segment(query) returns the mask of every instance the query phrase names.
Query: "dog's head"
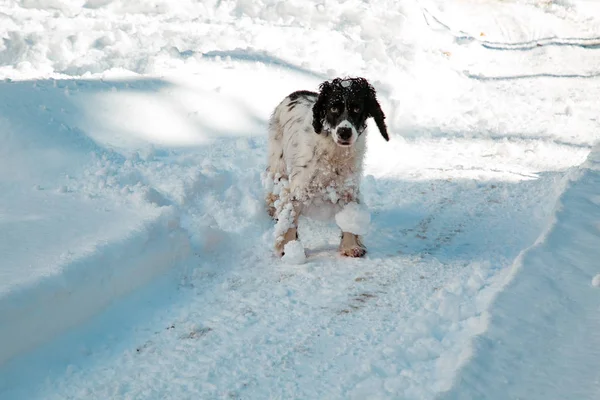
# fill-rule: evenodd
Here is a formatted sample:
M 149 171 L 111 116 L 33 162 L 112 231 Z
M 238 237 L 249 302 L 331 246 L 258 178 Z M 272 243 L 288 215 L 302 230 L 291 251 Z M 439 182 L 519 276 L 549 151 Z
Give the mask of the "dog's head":
M 341 146 L 352 146 L 361 134 L 365 131 L 367 118 L 373 117 L 381 134 L 385 140 L 389 141 L 385 120 L 385 116 L 376 97 L 375 89 L 363 78 L 337 78 L 331 81 L 323 82 L 320 86 L 320 92 L 317 100 L 313 107 L 313 126 L 316 133 L 330 134 L 335 143 Z

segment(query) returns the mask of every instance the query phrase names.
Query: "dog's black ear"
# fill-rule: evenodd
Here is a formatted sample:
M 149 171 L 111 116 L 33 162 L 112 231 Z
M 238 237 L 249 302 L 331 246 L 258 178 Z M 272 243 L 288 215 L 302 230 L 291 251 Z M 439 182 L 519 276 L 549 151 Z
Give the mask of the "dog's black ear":
M 317 134 L 321 133 L 323 128 L 323 124 L 326 114 L 326 107 L 333 88 L 331 83 L 325 80 L 319 87 L 319 95 L 316 102 L 313 107 L 313 120 L 312 124 L 314 129 Z
M 373 117 L 380 132 L 383 137 L 386 141 L 389 141 L 389 138 L 385 121 L 385 116 L 377 99 L 375 89 L 369 84 L 369 92 L 366 106 L 368 115 L 369 117 Z

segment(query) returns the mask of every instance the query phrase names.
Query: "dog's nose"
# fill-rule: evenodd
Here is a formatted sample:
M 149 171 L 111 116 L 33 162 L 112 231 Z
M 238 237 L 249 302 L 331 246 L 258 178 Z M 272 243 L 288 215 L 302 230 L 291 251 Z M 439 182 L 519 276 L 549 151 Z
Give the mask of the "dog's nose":
M 341 127 L 337 129 L 337 134 L 339 138 L 346 141 L 350 140 L 350 139 L 352 135 L 352 129 L 348 127 Z

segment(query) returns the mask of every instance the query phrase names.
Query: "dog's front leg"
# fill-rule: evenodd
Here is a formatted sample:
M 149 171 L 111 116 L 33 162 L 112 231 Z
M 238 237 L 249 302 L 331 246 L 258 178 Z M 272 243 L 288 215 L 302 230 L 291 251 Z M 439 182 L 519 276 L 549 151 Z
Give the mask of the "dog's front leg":
M 366 254 L 367 250 L 363 244 L 360 236 L 352 233 L 346 232 L 342 232 L 341 242 L 339 248 L 340 253 L 344 256 L 351 257 L 362 257 Z
M 277 255 L 282 256 L 284 255 L 284 246 L 291 241 L 298 239 L 297 229 L 299 216 L 301 211 L 300 203 L 294 200 L 292 200 L 284 204 L 279 215 L 278 221 L 275 228 L 275 251 Z
M 368 252 L 362 241 L 360 235 L 349 231 L 345 218 L 339 219 L 336 216 L 336 220 L 342 231 L 341 239 L 339 247 L 339 251 L 341 255 L 349 257 L 362 257 Z M 360 215 L 359 214 L 358 206 L 353 214 L 351 210 L 344 210 L 349 204 L 353 204 L 356 207 L 359 203 L 357 194 L 358 190 L 353 190 L 343 193 L 340 197 L 340 202 L 346 217 L 348 213 L 352 214 L 349 218 L 356 219 L 364 219 L 364 216 Z M 367 212 L 366 216 L 368 221 L 370 219 Z M 352 227 L 355 229 L 358 227 Z

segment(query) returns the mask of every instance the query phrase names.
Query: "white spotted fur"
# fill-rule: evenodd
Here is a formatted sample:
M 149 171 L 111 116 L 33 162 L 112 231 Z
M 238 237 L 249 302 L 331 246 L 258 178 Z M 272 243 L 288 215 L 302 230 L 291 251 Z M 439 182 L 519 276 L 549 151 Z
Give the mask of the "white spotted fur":
M 275 109 L 269 124 L 269 143 L 268 178 L 274 180 L 276 185 L 280 180 L 285 182 L 285 195 L 271 192 L 267 194 L 267 202 L 271 215 L 278 220 L 279 234 L 276 238 L 276 249 L 281 253 L 286 242 L 295 238 L 286 238 L 280 233 L 289 228 L 294 228 L 294 236 L 298 217 L 301 214 L 316 218 L 332 218 L 345 204 L 358 201 L 360 179 L 362 174 L 364 157 L 366 149 L 365 134 L 358 135 L 353 125 L 353 144 L 349 146 L 338 146 L 330 134 L 316 134 L 312 126 L 313 116 L 312 109 L 317 97 L 300 97 L 296 100 L 296 105 L 290 110 L 291 97 L 287 96 Z M 342 245 L 357 246 L 365 250 L 357 236 L 354 241 L 346 237 L 342 241 Z M 292 216 L 282 220 L 283 214 L 288 215 L 293 208 Z M 332 127 L 333 133 L 338 127 Z

